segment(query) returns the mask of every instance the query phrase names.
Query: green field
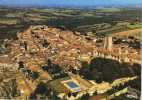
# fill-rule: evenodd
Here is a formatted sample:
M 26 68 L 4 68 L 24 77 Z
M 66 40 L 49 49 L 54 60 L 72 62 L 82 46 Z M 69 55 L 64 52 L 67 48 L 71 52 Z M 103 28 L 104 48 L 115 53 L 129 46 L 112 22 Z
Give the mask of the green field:
M 130 24 L 126 26 L 130 29 L 142 28 L 142 23 L 136 23 L 138 24 L 136 24 L 130 25 Z
M 6 19 L 4 18 L 0 20 L 0 24 L 12 25 L 17 24 L 18 24 L 19 20 L 17 19 Z

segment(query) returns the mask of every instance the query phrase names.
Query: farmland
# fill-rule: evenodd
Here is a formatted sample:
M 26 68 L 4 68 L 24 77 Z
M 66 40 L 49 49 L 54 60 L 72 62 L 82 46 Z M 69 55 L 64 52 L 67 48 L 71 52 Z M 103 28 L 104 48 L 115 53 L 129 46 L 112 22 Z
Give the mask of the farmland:
M 141 35 L 142 29 L 134 29 L 136 30 L 131 30 L 120 32 L 114 34 L 112 35 L 119 36 L 133 36 L 137 38 L 137 39 L 141 39 Z
M 45 8 L 10 8 L 0 7 L 0 39 L 15 37 L 16 37 L 16 33 L 18 30 L 22 30 L 30 26 L 31 25 L 46 25 L 55 27 L 60 28 L 67 29 L 69 30 L 83 32 L 81 33 L 86 34 L 90 33 L 93 35 L 97 33 L 100 34 L 110 34 L 115 32 L 124 31 L 126 30 L 140 28 L 142 23 L 140 15 L 141 9 L 135 8 L 131 9 L 127 8 L 108 8 L 88 9 L 63 9 L 49 8 L 51 9 Z
M 140 23 L 132 25 L 128 24 L 127 27 L 131 29 L 140 28 L 142 27 L 142 23 Z

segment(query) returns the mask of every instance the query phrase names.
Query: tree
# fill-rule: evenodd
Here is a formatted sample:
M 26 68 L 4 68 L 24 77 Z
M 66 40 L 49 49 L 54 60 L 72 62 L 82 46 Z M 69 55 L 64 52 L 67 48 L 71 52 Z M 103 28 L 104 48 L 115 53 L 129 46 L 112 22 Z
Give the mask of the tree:
M 19 68 L 18 69 L 24 68 L 24 62 L 23 61 L 19 61 L 18 64 L 19 64 Z
M 44 39 L 43 44 L 42 43 L 43 47 L 47 48 L 49 44 L 47 41 L 47 40 Z
M 89 94 L 86 94 L 84 95 L 79 99 L 82 100 L 89 100 Z
M 47 85 L 44 83 L 42 82 L 38 84 L 35 90 L 35 92 L 36 94 L 45 95 L 47 91 Z
M 95 80 L 100 83 L 102 81 L 106 81 L 111 82 L 116 79 L 119 78 L 127 76 L 131 76 L 132 74 L 129 68 L 130 66 L 129 64 L 123 63 L 119 63 L 118 61 L 109 59 L 99 58 L 100 57 L 92 59 L 90 64 L 87 64 L 89 65 L 83 63 L 82 68 L 80 70 L 80 74 L 84 76 L 87 79 Z
M 35 93 L 32 93 L 29 98 L 29 100 L 36 100 L 37 97 Z
M 37 72 L 32 72 L 32 77 L 33 79 L 37 79 L 39 77 L 39 73 Z

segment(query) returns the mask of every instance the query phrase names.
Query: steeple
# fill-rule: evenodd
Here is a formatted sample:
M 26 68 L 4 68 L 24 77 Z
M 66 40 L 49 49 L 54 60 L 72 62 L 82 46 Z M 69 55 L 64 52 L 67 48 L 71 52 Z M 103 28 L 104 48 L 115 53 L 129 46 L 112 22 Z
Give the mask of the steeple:
M 104 43 L 104 48 L 110 51 L 112 50 L 113 42 L 112 44 L 113 40 L 112 42 L 112 36 L 107 36 L 106 38 L 105 36 Z

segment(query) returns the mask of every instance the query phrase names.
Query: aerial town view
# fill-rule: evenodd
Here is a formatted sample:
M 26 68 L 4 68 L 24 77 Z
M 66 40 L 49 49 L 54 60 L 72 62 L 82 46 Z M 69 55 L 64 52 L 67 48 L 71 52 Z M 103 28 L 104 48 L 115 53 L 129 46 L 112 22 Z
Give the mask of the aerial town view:
M 0 100 L 77 100 L 141 100 L 141 45 L 142 40 L 141 36 L 142 30 L 142 0 L 0 0 Z

